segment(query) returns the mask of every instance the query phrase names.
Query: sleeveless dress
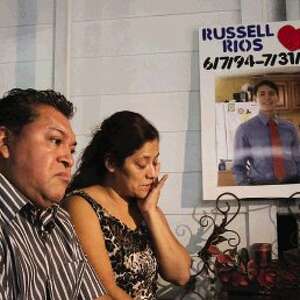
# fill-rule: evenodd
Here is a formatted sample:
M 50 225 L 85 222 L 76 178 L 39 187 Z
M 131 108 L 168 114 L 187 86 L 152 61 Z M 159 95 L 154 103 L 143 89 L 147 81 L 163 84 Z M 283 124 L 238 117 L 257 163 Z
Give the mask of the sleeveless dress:
M 116 218 L 108 213 L 105 209 L 84 191 L 75 191 L 70 194 L 80 196 L 90 203 L 98 217 L 104 237 L 106 249 L 109 255 L 111 263 L 114 273 L 117 285 L 128 293 L 134 300 L 157 300 L 156 296 L 158 267 L 151 242 L 150 234 L 145 224 L 144 224 L 133 230 Z

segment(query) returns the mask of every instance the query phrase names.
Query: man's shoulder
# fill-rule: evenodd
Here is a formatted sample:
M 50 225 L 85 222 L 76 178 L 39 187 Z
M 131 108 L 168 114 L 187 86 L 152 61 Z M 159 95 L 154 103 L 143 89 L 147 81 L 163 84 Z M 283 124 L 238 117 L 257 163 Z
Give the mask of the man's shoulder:
M 56 214 L 58 221 L 59 219 L 59 223 L 63 225 L 65 231 L 67 231 L 68 235 L 73 238 L 75 236 L 76 236 L 75 230 L 71 222 L 71 219 L 69 213 L 63 208 L 59 206 L 57 210 L 57 216 Z
M 8 206 L 6 204 L 5 200 L 0 193 L 0 228 L 7 226 L 12 220 L 14 215 L 12 210 L 10 210 Z
M 6 223 L 8 223 L 15 218 L 15 217 L 24 206 L 28 203 L 28 199 L 26 199 L 8 179 L 1 173 L 0 174 L 0 213 L 2 220 L 3 218 Z
M 3 247 L 4 243 L 5 245 L 5 238 L 6 240 L 5 233 L 4 233 L 10 221 L 10 219 L 7 219 L 5 215 L 3 213 L 2 209 L 0 209 L 0 256 L 2 255 Z
M 71 245 L 73 250 L 72 257 L 76 257 L 80 260 L 84 259 L 85 261 L 85 257 L 82 250 L 75 230 L 71 222 L 71 219 L 67 211 L 61 207 L 58 207 L 57 214 L 57 218 L 59 221 L 59 225 L 61 233 L 66 242 L 70 244 Z
M 58 206 L 57 211 L 58 216 L 63 219 L 70 220 L 70 217 L 67 211 L 60 206 Z
M 8 225 L 7 218 L 6 220 L 3 214 L 2 210 L 0 210 L 0 240 L 2 239 L 3 233 L 3 229 Z
M 239 129 L 245 131 L 246 131 L 250 130 L 259 125 L 259 121 L 260 121 L 258 116 L 257 115 L 244 122 L 239 125 Z
M 292 122 L 288 120 L 281 119 L 277 122 L 279 122 L 279 126 L 290 130 L 296 130 L 294 123 L 292 123 Z
M 57 217 L 61 223 L 65 224 L 68 227 L 73 227 L 71 221 L 69 214 L 65 209 L 60 206 L 58 206 L 57 211 Z

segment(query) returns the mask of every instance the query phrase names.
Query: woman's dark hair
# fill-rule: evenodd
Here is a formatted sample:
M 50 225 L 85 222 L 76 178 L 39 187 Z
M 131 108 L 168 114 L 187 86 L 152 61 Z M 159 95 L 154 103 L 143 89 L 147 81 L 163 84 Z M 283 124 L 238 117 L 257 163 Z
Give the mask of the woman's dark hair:
M 19 134 L 22 130 L 23 126 L 35 120 L 38 115 L 36 109 L 40 105 L 47 105 L 52 107 L 63 114 L 67 118 L 69 119 L 73 116 L 74 112 L 73 104 L 70 102 L 61 94 L 52 90 L 36 90 L 31 88 L 25 89 L 16 88 L 7 92 L 0 100 L 0 125 L 5 127 L 15 134 Z
M 129 111 L 119 111 L 103 121 L 101 125 L 95 130 L 91 141 L 82 154 L 79 166 L 67 190 L 67 192 L 96 184 L 101 184 L 106 176 L 107 172 L 105 165 L 105 161 L 108 157 L 113 160 L 117 167 L 121 167 L 123 164 L 126 158 L 142 147 L 145 143 L 156 139 L 159 140 L 159 135 L 158 130 L 141 115 L 137 113 Z
M 273 81 L 269 80 L 263 80 L 259 82 L 254 86 L 253 91 L 253 92 L 256 97 L 258 89 L 262 86 L 264 86 L 264 85 L 269 87 L 274 90 L 275 90 L 276 94 L 279 95 L 279 92 L 278 87 Z

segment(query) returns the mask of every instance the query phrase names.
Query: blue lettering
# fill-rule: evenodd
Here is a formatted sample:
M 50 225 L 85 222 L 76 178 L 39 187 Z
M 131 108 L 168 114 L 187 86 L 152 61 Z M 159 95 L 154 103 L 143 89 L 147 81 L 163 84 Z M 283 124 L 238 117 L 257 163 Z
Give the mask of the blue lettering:
M 235 37 L 236 33 L 235 35 L 235 28 L 231 26 L 226 28 L 226 34 L 227 32 L 226 38 L 230 39 Z
M 274 36 L 274 33 L 271 32 L 270 25 L 268 24 L 266 24 L 263 29 L 260 25 L 257 25 L 257 32 L 256 36 L 259 37 L 265 37 Z
M 202 28 L 202 40 L 204 41 L 208 39 L 208 40 L 212 40 L 212 30 L 208 28 L 204 28 L 203 30 Z
M 274 36 L 274 33 L 271 32 L 270 25 L 268 24 L 267 23 L 265 27 L 266 31 L 266 36 Z
M 229 39 L 223 40 L 222 44 L 223 50 L 224 53 L 229 52 L 239 52 L 237 51 L 247 52 L 251 50 L 258 51 L 262 50 L 263 49 L 263 45 L 262 40 L 257 38 L 258 39 L 250 40 L 252 39 L 247 40 L 249 39 L 236 40 L 238 39 L 232 40 L 234 39 Z
M 248 40 L 244 40 L 246 39 L 239 41 L 239 47 L 241 51 L 246 52 L 250 50 L 251 48 L 251 42 Z
M 263 47 L 262 39 L 257 38 L 253 40 L 253 50 L 256 51 L 260 51 L 264 48 Z
M 265 37 L 274 36 L 274 33 L 272 32 L 269 24 L 261 25 L 256 25 L 252 24 L 247 26 L 241 25 L 236 27 L 232 26 L 216 28 L 206 28 L 202 29 L 202 41 L 210 40 L 209 41 L 213 40 L 236 39 L 242 39 L 244 40 L 254 38 L 260 38 Z M 247 49 L 246 42 L 243 42 L 242 49 Z M 225 42 L 224 45 L 229 45 L 228 42 Z
M 250 25 L 247 27 L 248 31 L 248 38 L 256 37 L 256 30 L 257 32 L 256 27 L 255 25 Z
M 216 28 L 213 29 L 213 34 L 215 39 L 220 39 L 218 40 L 224 39 L 226 35 L 225 33 L 225 29 L 223 26 L 221 29 L 220 27 L 220 31 L 218 36 L 218 29 Z
M 237 34 L 237 36 L 235 37 L 239 38 L 243 38 L 247 37 L 247 32 L 245 28 L 245 26 L 239 26 L 236 28 Z
M 223 52 L 233 52 L 233 50 L 232 45 L 233 47 L 233 41 L 231 40 L 224 40 L 222 44 L 223 44 Z

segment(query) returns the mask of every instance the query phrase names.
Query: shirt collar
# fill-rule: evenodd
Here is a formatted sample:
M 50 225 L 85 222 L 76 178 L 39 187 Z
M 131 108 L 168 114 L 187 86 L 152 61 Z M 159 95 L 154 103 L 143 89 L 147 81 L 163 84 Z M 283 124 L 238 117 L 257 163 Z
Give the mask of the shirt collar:
M 268 122 L 270 118 L 263 113 L 259 112 L 258 117 L 262 123 L 266 126 L 268 125 Z M 273 119 L 277 125 L 279 123 L 279 119 L 275 116 Z
M 33 226 L 37 227 L 40 232 L 40 233 L 44 234 L 48 233 L 54 228 L 56 224 L 57 218 L 58 205 L 54 205 L 46 209 L 44 209 L 38 208 L 31 204 L 32 203 L 28 203 L 21 209 L 20 214 L 28 220 Z

